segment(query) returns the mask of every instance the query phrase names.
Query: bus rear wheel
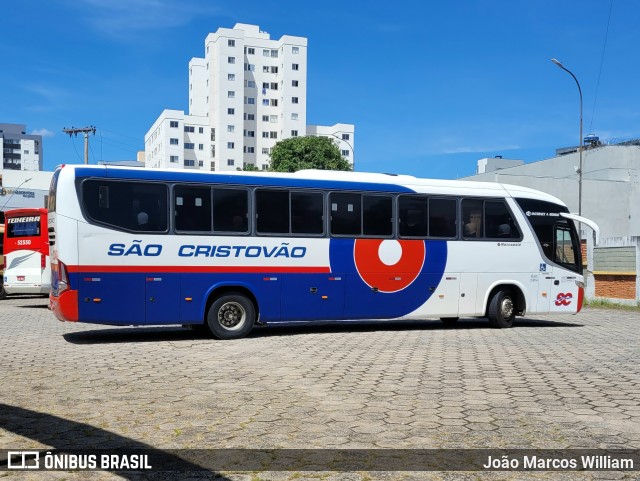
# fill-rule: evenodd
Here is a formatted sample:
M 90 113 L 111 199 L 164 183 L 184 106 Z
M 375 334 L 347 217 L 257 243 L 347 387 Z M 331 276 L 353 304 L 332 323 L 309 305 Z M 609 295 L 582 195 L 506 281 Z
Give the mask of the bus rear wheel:
M 256 317 L 254 305 L 247 297 L 239 293 L 234 292 L 230 292 L 220 296 L 213 302 L 208 311 L 207 316 L 207 326 L 214 337 L 223 340 L 236 339 L 244 337 L 249 334 L 255 323 Z
M 491 327 L 496 328 L 508 328 L 512 327 L 516 311 L 515 303 L 511 292 L 506 290 L 500 290 L 495 293 L 490 302 L 488 310 L 488 317 Z

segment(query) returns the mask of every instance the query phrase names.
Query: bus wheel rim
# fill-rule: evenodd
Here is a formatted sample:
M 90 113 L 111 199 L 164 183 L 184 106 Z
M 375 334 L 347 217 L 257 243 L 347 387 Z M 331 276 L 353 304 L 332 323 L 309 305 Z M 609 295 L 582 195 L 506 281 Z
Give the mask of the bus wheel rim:
M 237 329 L 243 324 L 246 319 L 246 312 L 242 305 L 236 302 L 227 302 L 222 305 L 218 311 L 218 322 L 223 327 L 230 330 Z
M 511 299 L 507 297 L 503 301 L 501 305 L 501 314 L 503 318 L 507 319 L 511 317 L 513 313 L 513 303 Z

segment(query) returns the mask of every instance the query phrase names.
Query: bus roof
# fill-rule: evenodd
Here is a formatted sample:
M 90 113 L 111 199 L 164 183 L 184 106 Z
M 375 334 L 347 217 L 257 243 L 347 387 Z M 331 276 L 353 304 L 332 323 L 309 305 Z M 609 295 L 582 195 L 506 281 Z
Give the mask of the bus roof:
M 426 192 L 438 194 L 453 193 L 457 195 L 509 197 L 523 197 L 550 202 L 565 206 L 564 201 L 542 191 L 514 185 L 489 182 L 432 179 L 403 175 L 379 173 L 315 170 L 303 170 L 293 173 L 259 172 L 244 171 L 210 172 L 195 170 L 171 169 L 142 169 L 135 167 L 73 165 L 67 164 L 61 167 L 74 169 L 74 177 L 101 177 L 146 180 L 159 180 L 177 182 L 216 182 L 257 186 L 325 188 L 337 187 L 346 189 L 394 192 Z

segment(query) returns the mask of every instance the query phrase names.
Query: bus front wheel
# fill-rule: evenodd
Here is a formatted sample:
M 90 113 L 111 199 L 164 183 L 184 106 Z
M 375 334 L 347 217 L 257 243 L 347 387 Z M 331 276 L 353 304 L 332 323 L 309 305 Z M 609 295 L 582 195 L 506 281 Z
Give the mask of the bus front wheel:
M 512 327 L 516 311 L 514 299 L 510 291 L 500 290 L 495 293 L 490 302 L 488 312 L 488 317 L 491 327 L 498 328 L 508 328 Z
M 236 339 L 244 337 L 249 334 L 255 323 L 256 314 L 253 303 L 245 296 L 239 293 L 233 292 L 229 292 L 219 297 L 212 303 L 207 314 L 207 324 L 209 329 L 213 336 L 221 340 Z

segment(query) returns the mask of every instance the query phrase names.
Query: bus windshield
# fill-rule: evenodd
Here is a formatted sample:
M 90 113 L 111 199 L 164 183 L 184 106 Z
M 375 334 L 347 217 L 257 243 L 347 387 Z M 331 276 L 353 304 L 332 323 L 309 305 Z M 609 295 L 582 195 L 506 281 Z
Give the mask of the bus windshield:
M 566 207 L 554 203 L 530 199 L 516 199 L 526 216 L 539 242 L 541 248 L 546 258 L 553 263 L 577 273 L 582 274 L 581 250 L 577 231 L 572 221 L 560 216 L 560 213 L 569 213 Z

